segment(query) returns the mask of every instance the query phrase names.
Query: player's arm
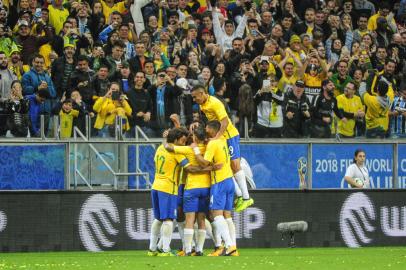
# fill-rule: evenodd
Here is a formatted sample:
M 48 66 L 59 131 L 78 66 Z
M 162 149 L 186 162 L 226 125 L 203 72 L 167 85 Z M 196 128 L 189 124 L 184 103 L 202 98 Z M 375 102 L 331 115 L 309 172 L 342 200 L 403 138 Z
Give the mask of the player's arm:
M 218 132 L 214 138 L 212 139 L 218 139 L 222 137 L 228 126 L 229 122 L 228 117 L 225 117 L 220 120 L 220 122 L 221 126 Z
M 197 161 L 200 166 L 205 167 L 212 165 L 210 161 L 208 160 L 212 160 L 214 155 L 213 143 L 209 142 L 206 148 L 206 152 L 205 153 L 203 158 L 203 156 L 200 151 L 200 150 L 196 144 L 194 142 L 191 146 L 193 150 Z M 211 158 L 208 157 L 212 156 L 211 157 Z
M 209 172 L 214 170 L 218 170 L 222 168 L 223 166 L 223 164 L 219 163 L 221 164 L 215 164 L 207 166 L 198 166 L 190 165 L 185 168 L 186 172 L 190 173 L 194 173 Z

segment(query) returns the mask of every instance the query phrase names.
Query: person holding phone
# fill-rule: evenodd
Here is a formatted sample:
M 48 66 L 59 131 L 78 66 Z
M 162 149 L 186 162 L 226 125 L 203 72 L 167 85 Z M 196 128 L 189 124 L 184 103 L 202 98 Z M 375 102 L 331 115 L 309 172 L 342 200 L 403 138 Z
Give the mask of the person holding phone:
M 131 128 L 128 122 L 128 117 L 132 115 L 132 111 L 131 107 L 127 101 L 127 97 L 121 93 L 120 86 L 119 82 L 113 82 L 109 85 L 107 93 L 103 97 L 99 97 L 94 104 L 93 109 L 97 114 L 97 116 L 94 127 L 98 132 L 98 136 L 102 138 L 115 137 L 116 119 L 117 116 L 121 117 L 123 124 L 123 131 L 127 131 Z

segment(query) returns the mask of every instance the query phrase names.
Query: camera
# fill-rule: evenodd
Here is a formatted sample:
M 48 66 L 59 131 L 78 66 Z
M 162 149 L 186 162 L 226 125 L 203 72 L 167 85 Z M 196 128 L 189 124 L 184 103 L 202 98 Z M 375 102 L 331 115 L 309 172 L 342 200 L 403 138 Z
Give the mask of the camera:
M 166 76 L 166 75 L 162 73 L 160 74 L 159 75 L 160 78 L 165 78 Z
M 119 100 L 120 96 L 120 92 L 116 91 L 113 91 L 112 94 L 112 100 L 116 100 L 115 101 Z

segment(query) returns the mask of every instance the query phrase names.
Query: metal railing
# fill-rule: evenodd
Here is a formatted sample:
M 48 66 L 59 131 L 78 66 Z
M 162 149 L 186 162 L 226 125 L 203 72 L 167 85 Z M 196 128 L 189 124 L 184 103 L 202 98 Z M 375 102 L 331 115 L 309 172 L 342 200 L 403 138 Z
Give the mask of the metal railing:
M 113 176 L 114 178 L 113 185 L 113 189 L 116 190 L 118 189 L 118 177 L 123 176 L 136 176 L 136 189 L 139 189 L 140 186 L 139 181 L 139 177 L 141 176 L 145 177 L 146 183 L 146 187 L 148 188 L 151 186 L 150 177 L 148 172 L 144 172 L 140 169 L 139 158 L 139 144 L 136 144 L 136 159 L 135 172 L 120 172 L 120 166 L 118 166 L 118 171 L 115 171 L 112 167 L 106 160 L 102 154 L 98 150 L 90 140 L 90 120 L 87 116 L 86 121 L 86 136 L 82 133 L 78 127 L 74 127 L 74 141 L 69 143 L 73 144 L 74 152 L 74 170 L 73 179 L 75 190 L 78 186 L 78 177 L 91 189 L 93 189 L 91 182 L 83 175 L 78 167 L 78 138 L 82 139 L 87 145 L 89 148 L 104 165 Z M 124 137 L 122 131 L 122 119 L 119 117 L 116 118 L 115 133 L 115 139 L 122 142 Z M 141 136 L 145 141 L 149 141 L 149 139 L 143 131 L 137 126 L 135 130 L 136 138 L 138 142 L 140 138 L 139 133 Z M 116 161 L 120 162 L 120 155 Z M 68 181 L 68 187 L 70 187 L 70 181 Z M 152 144 L 151 147 L 155 148 Z M 118 147 L 120 144 L 117 144 Z M 117 151 L 120 152 L 120 149 Z

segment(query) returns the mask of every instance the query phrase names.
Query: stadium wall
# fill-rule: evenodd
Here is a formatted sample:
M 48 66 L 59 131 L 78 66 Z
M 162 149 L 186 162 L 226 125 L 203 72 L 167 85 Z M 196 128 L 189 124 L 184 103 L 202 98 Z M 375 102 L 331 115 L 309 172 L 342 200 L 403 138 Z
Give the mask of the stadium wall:
M 83 250 L 96 251 L 146 249 L 148 245 L 149 231 L 152 218 L 150 193 L 145 191 L 107 192 L 75 192 L 63 191 L 57 192 L 0 192 L 0 252 L 57 251 L 68 251 Z M 344 246 L 355 247 L 404 245 L 406 238 L 406 206 L 405 202 L 406 190 L 373 190 L 358 192 L 347 190 L 310 190 L 303 191 L 281 190 L 265 190 L 251 191 L 256 204 L 242 213 L 234 215 L 237 231 L 238 243 L 239 247 L 288 247 L 288 239 L 282 240 L 281 235 L 276 229 L 277 223 L 301 220 L 308 222 L 308 232 L 296 234 L 296 245 L 300 247 L 335 247 Z M 172 242 L 172 248 L 179 248 L 179 240 Z M 207 239 L 206 248 L 212 248 L 212 241 Z M 179 239 L 179 235 L 175 233 L 174 238 Z

